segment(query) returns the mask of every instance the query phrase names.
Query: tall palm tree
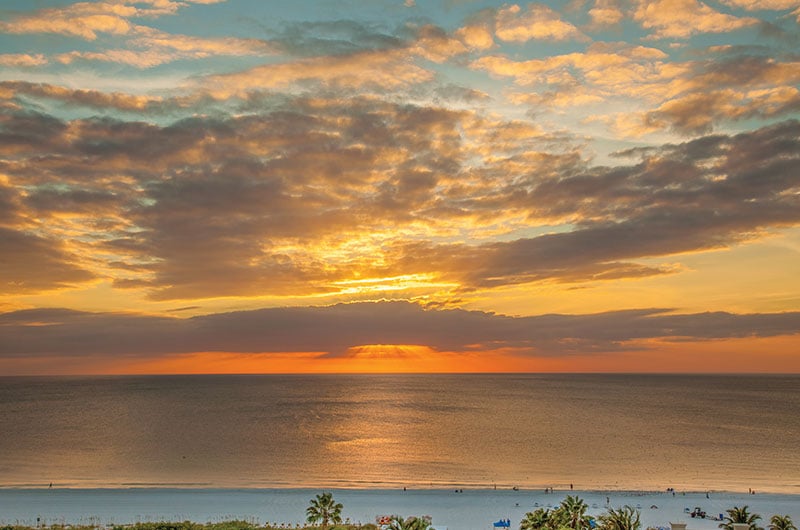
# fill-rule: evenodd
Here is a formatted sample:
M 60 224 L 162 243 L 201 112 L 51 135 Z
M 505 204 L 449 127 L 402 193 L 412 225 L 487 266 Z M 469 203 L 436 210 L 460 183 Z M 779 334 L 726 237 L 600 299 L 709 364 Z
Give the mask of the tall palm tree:
M 589 506 L 583 500 L 576 496 L 574 497 L 568 495 L 558 508 L 555 510 L 556 520 L 558 523 L 556 527 L 565 526 L 574 530 L 590 530 L 593 518 L 585 514 Z
M 733 530 L 733 523 L 747 524 L 750 526 L 750 530 L 764 530 L 757 526 L 756 522 L 761 519 L 761 516 L 757 514 L 751 514 L 746 505 L 742 507 L 735 507 L 726 511 L 728 515 L 724 518 L 723 522 L 718 525 L 719 528 L 726 530 Z
M 770 520 L 770 524 L 768 526 L 769 530 L 798 530 L 796 526 L 794 525 L 790 516 L 788 515 L 773 515 Z
M 392 516 L 387 530 L 429 530 L 431 527 L 431 518 L 426 516 L 421 517 L 411 516 L 404 519 L 399 516 Z
M 617 510 L 608 507 L 606 514 L 600 515 L 599 517 L 603 530 L 638 530 L 641 528 L 640 515 L 639 511 L 627 505 Z
M 520 530 L 549 530 L 551 511 L 546 508 L 539 508 L 534 511 L 526 513 L 520 524 Z
M 308 523 L 313 524 L 320 522 L 322 530 L 327 530 L 329 523 L 339 524 L 342 522 L 341 513 L 344 505 L 335 502 L 331 493 L 325 493 L 325 492 L 310 501 L 310 505 L 306 511 Z

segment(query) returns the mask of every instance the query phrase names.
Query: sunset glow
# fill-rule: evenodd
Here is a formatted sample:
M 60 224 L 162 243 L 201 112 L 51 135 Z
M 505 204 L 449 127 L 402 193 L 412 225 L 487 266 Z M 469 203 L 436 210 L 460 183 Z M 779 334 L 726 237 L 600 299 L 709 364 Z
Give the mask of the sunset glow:
M 0 374 L 446 372 L 800 372 L 800 62 L 797 57 L 800 4 L 788 2 L 597 0 L 513 4 L 493 1 L 262 2 L 250 0 L 7 1 L 0 18 Z

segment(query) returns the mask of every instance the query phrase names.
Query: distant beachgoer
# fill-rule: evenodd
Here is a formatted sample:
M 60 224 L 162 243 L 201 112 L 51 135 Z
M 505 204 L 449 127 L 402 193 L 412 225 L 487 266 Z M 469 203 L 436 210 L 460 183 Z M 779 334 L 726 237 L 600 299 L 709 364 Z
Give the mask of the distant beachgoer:
M 710 493 L 706 492 L 706 498 L 709 499 L 709 494 Z
M 610 499 L 607 495 L 606 502 L 606 504 L 610 504 Z
M 52 488 L 53 485 L 52 482 L 49 484 L 49 488 Z
M 570 490 L 573 490 L 573 485 L 574 484 L 570 483 Z

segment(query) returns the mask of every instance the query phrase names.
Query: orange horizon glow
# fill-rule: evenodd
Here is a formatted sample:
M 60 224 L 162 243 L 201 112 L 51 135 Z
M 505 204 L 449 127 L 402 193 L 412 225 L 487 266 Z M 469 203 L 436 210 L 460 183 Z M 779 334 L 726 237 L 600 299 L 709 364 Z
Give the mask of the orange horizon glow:
M 642 341 L 627 351 L 553 356 L 531 356 L 513 349 L 453 352 L 441 352 L 420 345 L 368 345 L 352 348 L 344 356 L 331 356 L 323 352 L 245 353 L 227 352 L 200 352 L 172 355 L 146 360 L 99 360 L 93 357 L 77 358 L 56 372 L 52 370 L 54 358 L 29 359 L 25 362 L 9 363 L 5 360 L 0 361 L 0 371 L 10 375 L 187 375 L 328 374 L 497 373 L 654 373 L 693 374 L 800 373 L 800 360 L 793 352 L 800 349 L 800 337 L 791 336 L 695 342 Z

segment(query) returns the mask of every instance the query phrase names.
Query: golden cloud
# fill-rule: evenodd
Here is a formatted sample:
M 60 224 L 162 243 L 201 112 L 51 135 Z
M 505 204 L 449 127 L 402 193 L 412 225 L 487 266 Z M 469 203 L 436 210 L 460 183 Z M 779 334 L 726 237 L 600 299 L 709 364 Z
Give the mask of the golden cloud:
M 225 99 L 235 95 L 243 96 L 251 90 L 284 89 L 293 85 L 316 84 L 332 88 L 366 89 L 371 88 L 392 90 L 432 80 L 435 76 L 432 72 L 413 63 L 407 50 L 397 49 L 386 51 L 367 51 L 349 55 L 303 59 L 297 61 L 263 65 L 241 72 L 211 76 L 204 79 L 201 84 L 211 95 L 218 99 Z
M 519 5 L 513 4 L 499 9 L 496 15 L 496 22 L 495 33 L 500 40 L 515 42 L 525 42 L 531 40 L 549 40 L 553 41 L 574 40 L 587 40 L 586 36 L 570 23 L 563 21 L 558 13 L 543 4 L 529 4 L 527 12 L 523 13 Z
M 757 19 L 746 17 L 742 18 L 720 12 L 715 10 L 706 4 L 697 0 L 638 0 L 633 17 L 645 29 L 653 30 L 651 37 L 657 39 L 685 39 L 695 34 L 706 33 L 721 33 L 733 31 L 754 25 L 758 23 Z
M 48 63 L 48 60 L 41 54 L 0 54 L 0 65 L 8 67 L 29 67 L 40 66 Z
M 624 18 L 624 14 L 621 9 L 618 0 L 595 0 L 594 6 L 589 9 L 588 13 L 592 20 L 592 28 L 600 28 L 617 25 Z

